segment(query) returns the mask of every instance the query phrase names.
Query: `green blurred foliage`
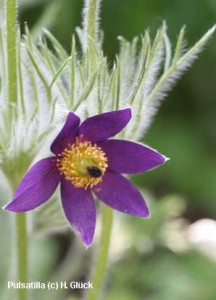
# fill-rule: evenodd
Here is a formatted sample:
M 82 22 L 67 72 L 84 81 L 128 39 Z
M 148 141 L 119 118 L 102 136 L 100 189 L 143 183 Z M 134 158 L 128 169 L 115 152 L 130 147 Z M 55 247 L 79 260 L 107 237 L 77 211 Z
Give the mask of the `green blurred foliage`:
M 130 234 L 131 244 L 121 255 L 115 264 L 111 267 L 107 281 L 108 291 L 107 296 L 103 299 L 110 300 L 140 300 L 144 299 L 149 300 L 178 300 L 182 299 L 191 300 L 213 300 L 216 298 L 215 277 L 215 265 L 212 261 L 189 246 L 185 238 L 179 239 L 178 235 L 185 232 L 187 225 L 183 220 L 179 218 L 185 208 L 183 199 L 175 196 L 171 196 L 161 199 L 160 204 L 152 202 L 152 215 L 151 219 L 147 220 L 140 227 L 140 219 L 131 218 L 127 219 L 122 219 L 121 226 L 126 228 Z M 174 236 L 172 236 L 171 243 L 165 237 L 171 238 L 169 231 L 174 228 Z M 178 233 L 175 227 L 177 221 L 179 225 Z M 182 243 L 183 240 L 187 243 Z
M 131 249 L 115 267 L 111 269 L 110 276 L 112 278 L 110 291 L 105 300 L 113 300 L 117 299 L 122 300 L 140 300 L 144 299 L 149 300 L 179 300 L 183 299 L 192 300 L 214 300 L 216 296 L 215 283 L 214 285 L 215 269 L 211 261 L 210 261 L 198 253 L 192 252 L 177 255 L 167 249 L 159 248 L 149 255 L 143 256 L 136 249 Z

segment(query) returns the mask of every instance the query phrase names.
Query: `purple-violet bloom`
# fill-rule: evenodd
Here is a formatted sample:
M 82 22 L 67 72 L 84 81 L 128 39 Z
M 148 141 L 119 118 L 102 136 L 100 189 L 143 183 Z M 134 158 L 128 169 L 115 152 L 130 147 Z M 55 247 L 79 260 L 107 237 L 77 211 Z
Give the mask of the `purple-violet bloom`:
M 136 143 L 120 139 L 110 140 L 108 139 L 120 132 L 127 124 L 131 117 L 131 109 L 124 109 L 94 116 L 87 119 L 80 126 L 80 119 L 74 113 L 70 112 L 62 129 L 53 142 L 50 149 L 55 155 L 41 160 L 32 166 L 21 181 L 14 195 L 13 201 L 4 207 L 5 210 L 15 212 L 23 212 L 31 210 L 39 206 L 50 198 L 60 182 L 61 188 L 61 199 L 64 212 L 75 233 L 82 242 L 87 246 L 91 245 L 93 238 L 95 229 L 96 215 L 95 205 L 92 193 L 107 205 L 121 212 L 140 217 L 147 217 L 149 213 L 147 206 L 141 194 L 129 180 L 120 174 L 130 174 L 141 173 L 163 164 L 167 158 L 151 148 Z

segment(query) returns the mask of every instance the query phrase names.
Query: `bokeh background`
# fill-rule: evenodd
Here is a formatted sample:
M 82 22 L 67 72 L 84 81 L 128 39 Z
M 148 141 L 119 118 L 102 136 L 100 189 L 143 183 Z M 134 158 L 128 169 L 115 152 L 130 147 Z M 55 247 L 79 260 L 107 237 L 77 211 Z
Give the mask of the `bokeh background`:
M 172 159 L 165 166 L 141 176 L 136 176 L 132 178 L 143 192 L 151 208 L 152 216 L 149 220 L 138 219 L 116 213 L 111 244 L 109 270 L 106 281 L 106 292 L 101 299 L 108 300 L 181 300 L 216 300 L 216 224 L 214 220 L 216 213 L 216 92 L 216 34 L 193 66 L 189 69 L 163 103 L 152 125 L 143 141 Z M 104 50 L 111 63 L 118 51 L 118 43 L 117 36 L 121 35 L 130 40 L 148 28 L 153 36 L 164 19 L 167 23 L 169 36 L 173 45 L 175 45 L 177 35 L 183 25 L 187 25 L 187 38 L 189 47 L 208 30 L 216 21 L 216 0 L 163 0 L 103 0 L 101 23 L 105 35 Z M 54 278 L 71 281 L 87 280 L 91 262 L 91 255 L 94 250 L 84 251 L 68 230 L 44 237 L 40 236 L 33 240 L 31 249 L 32 279 L 42 281 Z M 18 19 L 23 29 L 26 21 L 36 39 L 42 27 L 47 27 L 69 52 L 70 51 L 71 35 L 77 26 L 81 24 L 82 0 L 20 0 Z M 51 299 L 80 299 L 80 291 L 74 291 L 70 295 L 66 290 L 65 295 L 54 293 Z M 2 271 L 0 279 L 4 282 L 4 276 Z M 3 222 L 6 217 L 1 213 Z

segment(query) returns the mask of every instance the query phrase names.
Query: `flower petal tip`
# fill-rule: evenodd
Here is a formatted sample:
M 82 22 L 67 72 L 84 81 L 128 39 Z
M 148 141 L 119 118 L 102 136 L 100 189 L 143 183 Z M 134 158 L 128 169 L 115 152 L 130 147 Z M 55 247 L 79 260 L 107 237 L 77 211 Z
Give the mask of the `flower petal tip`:
M 91 247 L 93 242 L 93 237 L 95 236 L 87 237 L 89 236 L 83 237 L 79 237 L 78 235 L 78 239 L 79 238 L 81 242 L 84 246 L 86 250 L 90 247 Z
M 9 205 L 6 205 L 0 208 L 4 209 L 3 210 L 7 211 L 7 206 Z
M 123 110 L 127 111 L 129 116 L 131 117 L 132 115 L 132 111 L 130 107 L 126 108 Z
M 132 117 L 132 112 L 131 108 L 124 108 L 126 109 L 121 110 L 125 112 L 125 118 L 126 116 L 129 121 Z
M 1 208 L 6 211 L 10 211 L 10 207 L 12 203 L 13 202 L 10 202 L 6 204 Z
M 143 212 L 140 213 L 139 217 L 146 218 L 150 218 L 151 216 L 151 215 L 147 207 L 146 206 L 144 211 L 143 209 Z
M 86 250 L 88 250 L 88 247 L 89 249 L 92 245 L 93 241 L 89 242 L 85 243 L 87 242 L 83 242 L 83 244 Z
M 18 211 L 17 210 L 13 208 L 13 202 L 11 202 L 2 207 L 3 210 L 10 212 L 20 212 Z
M 8 204 L 7 204 L 1 208 L 4 210 L 10 212 L 20 212 L 18 211 L 17 210 L 13 208 L 13 203 L 12 202 Z
M 165 163 L 171 159 L 165 156 L 163 156 L 164 158 L 164 163 Z
M 148 211 L 146 215 L 143 217 L 150 219 L 151 217 L 151 213 Z

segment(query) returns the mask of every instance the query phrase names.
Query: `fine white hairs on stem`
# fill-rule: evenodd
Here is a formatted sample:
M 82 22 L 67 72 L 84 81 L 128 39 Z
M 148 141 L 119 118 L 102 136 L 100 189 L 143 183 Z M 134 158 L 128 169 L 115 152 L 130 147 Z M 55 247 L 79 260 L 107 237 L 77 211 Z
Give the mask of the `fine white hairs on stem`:
M 83 49 L 87 49 L 89 47 L 89 43 L 93 43 L 97 48 L 98 39 L 99 41 L 100 27 L 99 25 L 100 21 L 100 10 L 101 0 L 85 0 L 84 2 L 83 17 L 83 30 L 84 36 L 82 45 Z
M 170 62 L 166 67 L 163 74 L 159 78 L 151 91 L 147 97 L 143 94 L 144 98 L 143 113 L 143 122 L 139 122 L 141 126 L 133 138 L 137 139 L 141 138 L 150 125 L 151 121 L 157 110 L 161 100 L 163 100 L 167 94 L 172 88 L 176 82 L 187 69 L 191 66 L 215 31 L 216 27 L 215 25 L 192 47 L 186 52 L 184 36 L 185 32 L 185 27 L 181 30 L 178 38 L 173 57 L 169 60 Z M 171 47 L 169 46 L 165 48 L 166 50 L 166 57 L 171 55 L 169 50 Z M 169 40 L 167 36 L 165 36 L 166 42 L 170 44 Z
M 163 36 L 163 40 L 165 47 L 164 65 L 164 69 L 160 76 L 153 79 L 153 81 L 151 77 L 148 80 L 148 72 L 144 75 L 143 86 L 143 92 L 138 102 L 136 103 L 140 103 L 138 113 L 139 113 L 139 117 L 133 126 L 132 132 L 129 127 L 130 133 L 130 137 L 136 140 L 141 139 L 149 127 L 158 108 L 161 102 L 172 88 L 175 83 L 181 76 L 191 65 L 198 56 L 204 47 L 215 31 L 216 26 L 213 26 L 205 35 L 188 50 L 186 48 L 186 43 L 184 38 L 185 32 L 185 27 L 182 28 L 179 34 L 176 45 L 173 55 L 172 55 L 170 42 L 168 37 L 166 33 L 166 27 L 164 27 Z M 153 87 L 149 88 L 147 93 L 146 93 L 145 85 Z

